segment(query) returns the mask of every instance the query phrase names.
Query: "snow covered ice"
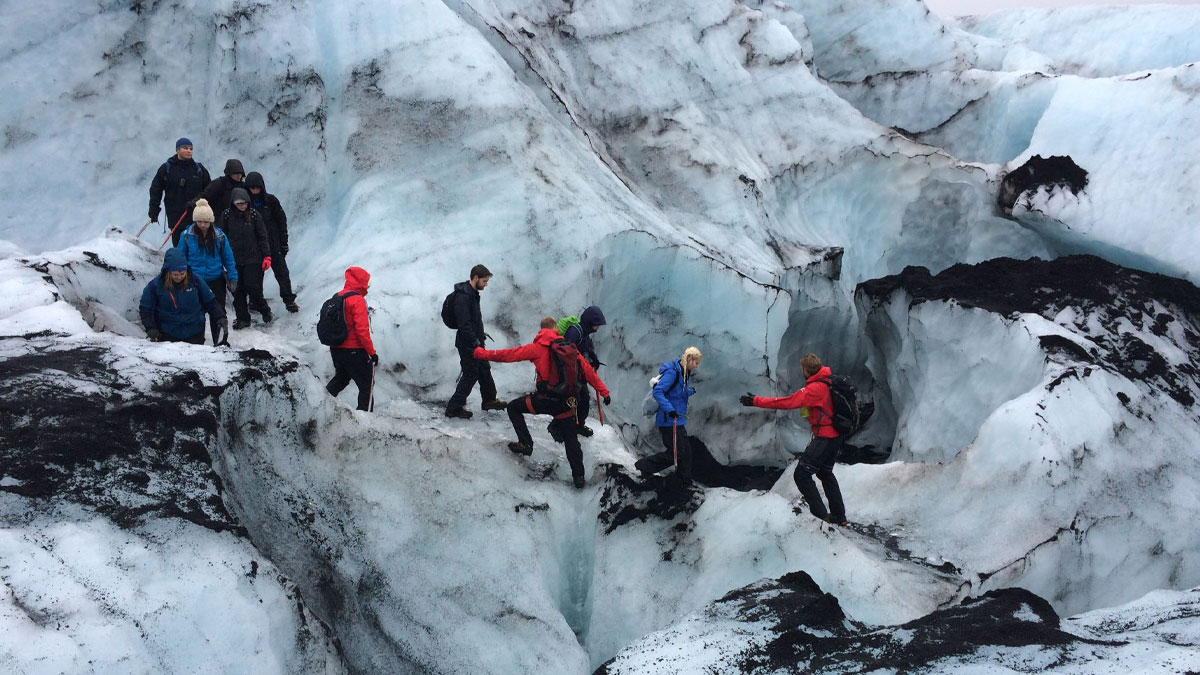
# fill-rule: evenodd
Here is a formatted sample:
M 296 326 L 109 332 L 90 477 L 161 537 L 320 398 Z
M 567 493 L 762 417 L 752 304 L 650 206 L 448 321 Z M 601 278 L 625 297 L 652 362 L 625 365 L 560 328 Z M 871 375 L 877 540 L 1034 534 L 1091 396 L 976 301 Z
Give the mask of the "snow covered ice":
M 0 4 L 2 79 L 0 172 L 8 188 L 0 216 L 0 581 L 0 664 L 5 672 L 553 673 L 774 672 L 925 668 L 930 671 L 1185 672 L 1199 669 L 1200 503 L 1200 308 L 1196 304 L 1199 11 L 1183 6 L 1022 10 L 945 22 L 916 1 L 543 2 L 536 0 L 106 3 Z M 139 240 L 150 177 L 181 135 L 215 176 L 230 156 L 263 175 L 290 215 L 292 275 L 302 313 L 283 314 L 270 275 L 265 284 L 277 321 L 232 334 L 230 350 L 147 342 L 135 311 L 141 288 L 160 269 L 163 227 L 152 224 Z M 523 460 L 503 449 L 513 434 L 503 413 L 451 421 L 441 415 L 458 367 L 451 336 L 436 317 L 442 296 L 479 261 L 497 273 L 482 299 L 492 347 L 527 343 L 541 318 L 600 304 L 610 322 L 595 336 L 614 403 L 584 448 L 588 485 L 575 491 L 562 450 L 534 420 L 535 453 Z M 810 432 L 798 415 L 740 408 L 738 394 L 786 395 L 802 384 L 798 358 L 811 350 L 857 381 L 878 410 L 856 441 L 890 453 L 886 463 L 837 467 L 854 528 L 833 528 L 809 517 L 790 476 Z M 688 426 L 718 460 L 775 480 L 769 489 L 676 489 L 631 467 L 660 444 L 638 409 L 652 370 L 694 343 L 705 352 Z M 381 357 L 374 414 L 358 413 L 323 390 L 333 368 L 314 335 L 315 311 L 352 264 L 371 271 L 372 331 Z M 493 365 L 503 399 L 529 391 L 529 364 Z M 1084 181 L 1041 170 L 1044 161 L 1077 168 Z

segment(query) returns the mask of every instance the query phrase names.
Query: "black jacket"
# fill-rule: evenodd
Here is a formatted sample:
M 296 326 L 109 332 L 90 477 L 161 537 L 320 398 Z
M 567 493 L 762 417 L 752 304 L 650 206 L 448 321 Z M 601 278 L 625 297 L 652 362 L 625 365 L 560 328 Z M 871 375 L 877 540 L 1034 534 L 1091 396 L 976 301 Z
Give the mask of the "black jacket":
M 262 217 L 266 227 L 270 241 L 272 255 L 279 257 L 288 246 L 287 216 L 278 199 L 273 195 L 267 192 L 261 174 L 252 171 L 246 177 L 244 183 L 246 188 L 257 187 L 262 189 L 259 195 L 250 194 L 250 202 L 252 207 L 257 210 Z
M 151 220 L 157 220 L 160 213 L 160 203 L 165 193 L 165 206 L 168 216 L 177 218 L 187 209 L 187 203 L 197 197 L 211 182 L 210 176 L 206 168 L 200 163 L 193 160 L 182 160 L 173 155 L 161 165 L 155 175 L 149 190 L 150 197 L 148 215 Z
M 484 346 L 485 334 L 483 327 L 480 304 L 480 293 L 467 282 L 460 282 L 454 286 L 455 293 L 454 300 L 454 309 L 456 321 L 458 326 L 455 343 L 456 348 L 463 349 L 472 349 L 477 346 Z
M 270 256 L 270 243 L 262 217 L 252 207 L 248 207 L 245 213 L 239 211 L 235 208 L 226 208 L 218 217 L 215 225 L 223 231 L 228 239 L 237 265 L 260 265 L 263 257 Z
M 242 187 L 241 183 L 233 180 L 228 176 L 223 176 L 211 182 L 204 190 L 201 197 L 207 200 L 213 210 L 214 214 L 219 214 L 228 209 L 232 206 L 231 199 L 232 192 L 235 188 Z

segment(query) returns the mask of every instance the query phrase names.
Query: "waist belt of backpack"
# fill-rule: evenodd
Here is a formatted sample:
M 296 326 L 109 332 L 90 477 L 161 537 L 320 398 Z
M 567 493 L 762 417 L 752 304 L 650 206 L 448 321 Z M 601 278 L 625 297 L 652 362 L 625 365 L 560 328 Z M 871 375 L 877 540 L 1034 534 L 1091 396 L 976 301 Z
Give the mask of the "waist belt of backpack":
M 553 419 L 565 419 L 575 417 L 576 413 L 575 397 L 570 397 L 565 401 L 568 406 L 568 410 L 558 414 L 553 415 Z M 525 396 L 525 406 L 530 414 L 538 414 L 533 406 L 533 395 Z M 538 394 L 542 398 L 552 400 L 560 400 L 555 397 L 544 394 Z

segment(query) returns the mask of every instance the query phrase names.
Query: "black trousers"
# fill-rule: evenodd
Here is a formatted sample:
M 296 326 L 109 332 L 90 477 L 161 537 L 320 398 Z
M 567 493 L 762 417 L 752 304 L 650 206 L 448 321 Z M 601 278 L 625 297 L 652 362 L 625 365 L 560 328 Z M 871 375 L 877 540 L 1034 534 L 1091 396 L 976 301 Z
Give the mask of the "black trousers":
M 845 520 L 846 511 L 839 485 L 831 466 L 808 463 L 805 458 L 819 457 L 835 459 L 843 439 L 815 437 L 801 456 L 793 476 L 795 483 L 808 505 L 811 513 L 818 518 L 824 519 L 832 513 L 833 517 L 838 520 Z M 830 507 L 827 511 L 813 480 L 814 474 L 821 482 Z
M 331 347 L 330 352 L 335 370 L 335 374 L 326 387 L 327 391 L 335 397 L 353 381 L 358 389 L 358 398 L 357 409 L 365 411 L 370 410 L 373 385 L 373 369 L 369 355 L 364 349 L 350 349 Z
M 217 303 L 220 307 L 223 315 L 225 314 L 227 291 L 227 283 L 225 277 L 218 277 L 217 279 L 211 280 L 205 280 L 207 285 L 213 293 Z M 218 323 L 219 318 L 210 314 L 210 326 L 213 343 L 215 346 L 220 338 Z
M 202 330 L 195 335 L 188 337 L 175 337 L 165 333 L 162 334 L 161 342 L 182 342 L 199 345 L 204 344 L 204 331 Z
M 590 412 L 590 402 L 594 394 L 589 385 L 580 374 L 580 380 L 578 390 L 576 416 L 578 426 L 583 426 Z
M 656 473 L 675 465 L 675 447 L 678 451 L 678 460 L 677 473 L 679 478 L 686 482 L 690 482 L 692 477 L 692 452 L 685 424 L 674 427 L 670 426 L 658 427 L 665 451 L 638 460 L 635 465 L 639 471 L 647 473 Z
M 459 348 L 460 364 L 461 371 L 456 389 L 447 405 L 446 412 L 450 413 L 457 412 L 465 407 L 467 398 L 478 381 L 482 403 L 497 399 L 497 389 L 493 379 L 488 361 L 475 359 L 473 355 L 474 348 L 469 349 Z
M 289 271 L 286 260 L 286 255 L 281 250 L 277 250 L 271 255 L 272 263 L 271 269 L 279 287 L 280 297 L 285 303 L 293 302 L 296 296 L 292 289 Z
M 233 294 L 233 305 L 237 320 L 249 322 L 251 317 L 248 309 L 253 309 L 265 315 L 269 314 L 270 310 L 263 296 L 263 273 L 260 262 L 252 264 L 237 264 L 237 270 L 239 279 L 237 289 Z
M 581 446 L 576 431 L 576 421 L 572 410 L 564 400 L 540 395 L 535 393 L 510 401 L 507 407 L 509 417 L 519 442 L 529 447 L 534 445 L 523 415 L 550 415 L 555 417 L 551 424 L 557 437 L 561 438 L 566 448 L 566 454 L 573 476 L 582 477 L 586 473 L 583 466 Z

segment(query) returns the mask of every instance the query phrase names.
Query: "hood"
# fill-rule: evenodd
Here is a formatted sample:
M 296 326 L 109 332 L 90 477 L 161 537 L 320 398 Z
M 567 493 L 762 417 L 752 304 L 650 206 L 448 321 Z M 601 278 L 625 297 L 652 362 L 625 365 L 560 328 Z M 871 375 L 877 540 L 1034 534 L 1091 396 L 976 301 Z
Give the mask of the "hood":
M 597 306 L 590 306 L 582 312 L 580 319 L 580 323 L 588 327 L 601 326 L 606 325 L 606 321 L 601 309 Z
M 188 268 L 187 258 L 181 249 L 173 247 L 166 251 L 164 258 L 164 262 L 161 271 L 164 274 L 172 268 Z
M 365 296 L 368 291 L 368 287 L 370 279 L 370 275 L 367 271 L 360 267 L 348 267 L 345 273 L 345 286 L 346 290 L 356 291 Z
M 472 286 L 469 281 L 465 281 L 454 284 L 454 289 L 459 292 L 463 292 L 478 297 L 479 291 Z
M 228 176 L 239 173 L 244 175 L 245 173 L 242 163 L 236 159 L 228 159 L 224 169 L 224 175 Z
M 263 190 L 264 194 L 266 192 L 264 179 L 259 172 L 251 172 L 246 175 L 243 182 L 246 188 L 252 188 L 257 187 Z
M 823 366 L 811 377 L 807 378 L 806 382 L 810 383 L 814 381 L 830 378 L 831 374 L 831 369 L 827 366 Z
M 561 334 L 556 329 L 550 328 L 540 329 L 534 340 L 534 343 L 544 346 L 548 346 L 552 341 L 562 338 Z
M 239 187 L 233 189 L 231 193 L 230 202 L 231 206 L 234 202 L 243 201 L 250 202 L 250 194 L 243 188 Z

